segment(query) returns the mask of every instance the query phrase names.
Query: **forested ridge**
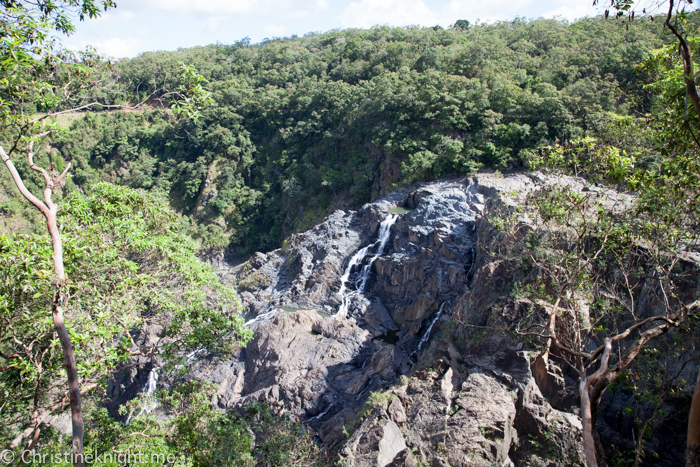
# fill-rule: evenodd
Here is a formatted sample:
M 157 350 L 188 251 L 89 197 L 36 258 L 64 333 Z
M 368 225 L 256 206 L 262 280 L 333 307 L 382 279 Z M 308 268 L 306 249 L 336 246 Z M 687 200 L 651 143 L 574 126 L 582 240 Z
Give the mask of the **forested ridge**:
M 700 101 L 697 66 L 699 18 L 690 1 L 648 2 L 613 0 L 601 16 L 578 21 L 521 19 L 485 24 L 457 20 L 452 27 L 374 27 L 183 49 L 113 61 L 90 49 L 71 53 L 52 37 L 75 32 L 74 20 L 92 19 L 117 6 L 112 0 L 0 0 L 0 242 L 0 464 L 129 465 L 112 454 L 148 454 L 146 465 L 427 465 L 428 461 L 454 465 L 681 465 L 700 467 L 700 381 L 698 377 L 700 210 Z M 24 458 L 37 451 L 52 456 L 49 461 Z M 225 253 L 243 264 L 219 262 Z
M 659 22 L 604 19 L 600 16 L 571 23 L 558 20 L 516 20 L 491 24 L 460 25 L 451 29 L 378 26 L 368 30 L 338 30 L 253 44 L 248 41 L 145 54 L 115 63 L 119 80 L 94 92 L 105 103 L 132 103 L 147 99 L 152 108 L 168 104 L 157 96 L 173 86 L 181 63 L 191 64 L 207 79 L 214 101 L 196 121 L 177 120 L 156 110 L 87 112 L 69 116 L 58 122 L 71 128 L 53 143 L 52 155 L 74 165 L 70 187 L 86 188 L 100 179 L 147 190 L 168 198 L 173 207 L 186 215 L 190 232 L 208 248 L 244 253 L 274 249 L 291 232 L 303 230 L 336 208 L 357 207 L 404 183 L 472 173 L 483 167 L 505 170 L 523 167 L 524 154 L 540 146 L 597 134 L 611 114 L 642 115 L 651 110 L 652 102 L 643 73 L 636 67 L 642 59 L 671 38 Z M 7 219 L 23 208 L 19 200 L 5 199 L 0 206 Z M 4 229 L 12 229 L 13 221 L 6 221 Z M 4 174 L 4 187 L 11 189 Z

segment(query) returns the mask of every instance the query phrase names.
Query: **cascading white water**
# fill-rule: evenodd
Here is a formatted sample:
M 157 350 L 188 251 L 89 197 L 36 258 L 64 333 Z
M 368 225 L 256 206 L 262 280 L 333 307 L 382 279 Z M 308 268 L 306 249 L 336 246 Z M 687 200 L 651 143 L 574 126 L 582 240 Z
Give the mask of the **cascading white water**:
M 361 249 L 351 258 L 349 263 L 344 273 L 341 277 L 341 285 L 339 293 L 343 301 L 338 312 L 340 314 L 345 306 L 345 312 L 341 314 L 343 315 L 344 317 L 347 311 L 346 303 L 346 299 L 347 283 L 353 268 L 359 264 L 366 256 L 368 251 L 374 244 L 365 247 Z
M 397 214 L 389 214 L 380 224 L 377 241 L 359 250 L 351 259 L 341 279 L 341 286 L 339 292 L 342 298 L 341 306 L 339 308 L 337 314 L 346 318 L 349 308 L 349 300 L 351 296 L 363 293 L 370 274 L 372 266 L 378 257 L 382 255 L 391 234 L 391 228 L 398 218 Z M 354 282 L 355 290 L 351 292 L 347 293 L 347 283 L 354 267 L 361 263 L 367 256 L 370 249 L 375 246 L 377 246 L 376 252 L 368 262 L 363 266 L 358 279 Z
M 158 372 L 159 367 L 154 367 L 149 374 L 148 380 L 144 391 L 147 396 L 151 396 L 155 391 L 157 387 L 158 378 L 159 378 Z
M 153 395 L 157 388 L 157 384 L 159 376 L 157 371 L 161 368 L 156 366 L 149 372 L 148 379 L 143 391 L 145 393 L 146 401 L 140 411 L 135 418 L 136 418 L 143 414 L 152 412 L 158 405 L 156 401 L 154 400 Z M 132 418 L 132 414 L 130 413 L 126 421 L 127 426 L 129 424 Z
M 379 246 L 376 253 L 362 269 L 360 277 L 360 284 L 357 288 L 357 293 L 363 293 L 373 265 L 377 258 L 382 255 L 391 233 L 391 228 L 399 216 L 394 214 L 389 214 L 385 220 L 380 225 L 378 236 Z
M 331 408 L 336 404 L 332 403 L 321 413 L 307 420 L 305 423 L 307 423 L 307 424 L 314 420 L 319 419 L 320 419 L 329 412 Z
M 245 326 L 248 326 L 252 324 L 269 318 L 275 315 L 281 311 L 278 309 L 274 309 L 270 311 L 259 315 L 252 319 L 246 322 L 245 321 Z
M 443 302 L 435 316 L 431 322 L 428 328 L 420 340 L 416 350 L 412 354 L 413 356 L 417 351 L 421 350 L 422 346 L 427 342 L 430 336 L 432 329 L 434 325 L 440 317 L 442 313 L 445 302 Z

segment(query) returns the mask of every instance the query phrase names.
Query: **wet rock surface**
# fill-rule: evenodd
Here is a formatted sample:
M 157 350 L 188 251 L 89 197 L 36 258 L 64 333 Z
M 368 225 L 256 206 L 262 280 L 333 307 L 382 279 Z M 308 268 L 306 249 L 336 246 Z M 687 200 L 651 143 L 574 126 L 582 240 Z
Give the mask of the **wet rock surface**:
M 536 187 L 536 181 L 520 174 L 506 180 L 490 175 L 485 179 L 438 182 L 399 192 L 354 212 L 337 211 L 311 230 L 291 237 L 282 248 L 266 254 L 256 253 L 250 260 L 230 271 L 246 307 L 248 324 L 255 330 L 255 337 L 236 360 L 204 364 L 192 373 L 195 377 L 219 383 L 218 405 L 227 409 L 261 398 L 280 403 L 301 417 L 325 445 L 337 452 L 350 465 L 502 465 L 546 459 L 547 454 L 530 449 L 530 430 L 553 430 L 561 435 L 561 444 L 575 456 L 579 449 L 575 416 L 568 417 L 553 409 L 535 387 L 526 353 L 514 351 L 514 343 L 496 339 L 466 356 L 440 340 L 441 326 L 449 322 L 461 303 L 494 301 L 492 280 L 498 280 L 498 273 L 489 275 L 474 295 L 480 217 L 488 201 L 507 192 L 523 193 Z M 376 242 L 381 222 L 397 213 L 384 253 L 372 263 L 364 294 L 352 294 L 362 269 L 376 251 L 376 244 L 368 249 L 367 258 L 349 274 L 346 318 L 336 315 L 342 303 L 340 279 L 357 251 Z M 391 400 L 372 408 L 371 393 L 391 393 Z M 558 465 L 575 465 L 562 458 Z
M 533 374 L 532 355 L 523 349 L 523 344 L 505 335 L 471 333 L 458 343 L 444 338 L 444 330 L 460 326 L 457 316 L 479 326 L 510 326 L 527 313 L 533 303 L 511 297 L 507 289 L 519 278 L 517 265 L 492 260 L 486 253 L 496 234 L 481 216 L 490 202 L 516 206 L 522 197 L 542 184 L 584 184 L 580 180 L 538 174 L 484 175 L 471 179 L 436 182 L 396 192 L 357 211 L 336 211 L 313 229 L 290 237 L 279 250 L 254 254 L 248 261 L 233 268 L 220 267 L 221 276 L 235 285 L 242 299 L 248 325 L 256 332 L 252 341 L 234 357 L 225 361 L 211 355 L 193 367 L 190 376 L 218 384 L 216 403 L 224 410 L 264 398 L 296 414 L 318 435 L 318 440 L 351 466 L 469 466 L 516 465 L 569 466 L 582 464 L 581 425 L 576 413 L 577 396 L 566 374 L 560 372 L 552 388 L 539 387 Z M 396 213 L 383 254 L 372 263 L 363 294 L 353 293 L 362 269 L 376 252 L 380 223 Z M 367 257 L 350 272 L 346 288 L 347 317 L 336 315 L 343 302 L 340 281 L 353 255 L 369 245 Z

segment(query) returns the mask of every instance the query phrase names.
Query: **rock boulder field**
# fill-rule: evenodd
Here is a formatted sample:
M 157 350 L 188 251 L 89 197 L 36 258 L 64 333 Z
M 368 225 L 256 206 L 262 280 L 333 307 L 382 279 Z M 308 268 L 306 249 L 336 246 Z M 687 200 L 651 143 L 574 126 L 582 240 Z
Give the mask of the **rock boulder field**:
M 516 206 L 524 195 L 542 185 L 569 183 L 584 189 L 582 180 L 534 173 L 508 175 L 482 174 L 475 178 L 434 182 L 395 192 L 356 211 L 336 211 L 309 231 L 293 235 L 276 251 L 254 254 L 247 262 L 235 267 L 220 267 L 219 274 L 238 289 L 255 338 L 228 361 L 212 355 L 193 366 L 191 376 L 219 385 L 215 402 L 221 409 L 235 409 L 253 401 L 263 399 L 298 416 L 317 436 L 320 442 L 349 466 L 499 466 L 520 465 L 563 466 L 582 465 L 583 455 L 576 383 L 562 371 L 553 387 L 541 387 L 530 368 L 536 352 L 507 333 L 488 331 L 488 325 L 465 332 L 468 323 L 511 325 L 530 305 L 509 295 L 517 271 L 512 266 L 493 260 L 487 251 L 498 235 L 483 215 L 489 205 Z M 614 401 L 603 404 L 598 428 L 621 442 L 632 442 L 622 428 L 624 405 Z

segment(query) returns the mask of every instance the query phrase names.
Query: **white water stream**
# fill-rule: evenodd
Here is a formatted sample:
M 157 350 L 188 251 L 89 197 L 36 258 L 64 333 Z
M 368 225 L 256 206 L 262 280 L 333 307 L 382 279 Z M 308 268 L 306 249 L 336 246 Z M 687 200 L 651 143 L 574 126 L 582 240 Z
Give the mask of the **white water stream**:
M 144 413 L 151 413 L 158 405 L 156 401 L 153 397 L 153 395 L 157 388 L 157 384 L 159 376 L 158 371 L 161 367 L 153 367 L 149 373 L 147 383 L 143 390 L 146 397 L 146 401 L 138 414 L 134 418 L 138 417 Z M 129 424 L 132 418 L 132 413 L 130 413 L 126 421 L 127 426 Z
M 250 320 L 245 322 L 245 326 L 248 326 L 254 323 L 262 321 L 270 318 L 275 315 L 281 311 L 281 310 L 276 308 L 265 313 L 261 314 Z
M 398 218 L 397 214 L 389 214 L 380 224 L 377 241 L 361 249 L 351 258 L 347 267 L 341 279 L 341 286 L 339 292 L 342 298 L 342 302 L 336 314 L 346 317 L 348 313 L 350 298 L 353 295 L 363 294 L 373 264 L 377 258 L 382 255 L 390 236 L 391 228 Z M 359 276 L 354 283 L 356 290 L 348 292 L 347 287 L 352 271 L 357 265 L 361 264 L 368 255 L 370 249 L 378 245 L 376 252 L 371 258 L 363 267 Z
M 440 307 L 438 311 L 432 320 L 429 326 L 426 331 L 421 338 L 415 351 L 410 355 L 412 356 L 422 349 L 423 345 L 427 342 L 430 336 L 432 329 L 434 325 L 440 317 L 442 313 L 445 302 L 443 302 Z

